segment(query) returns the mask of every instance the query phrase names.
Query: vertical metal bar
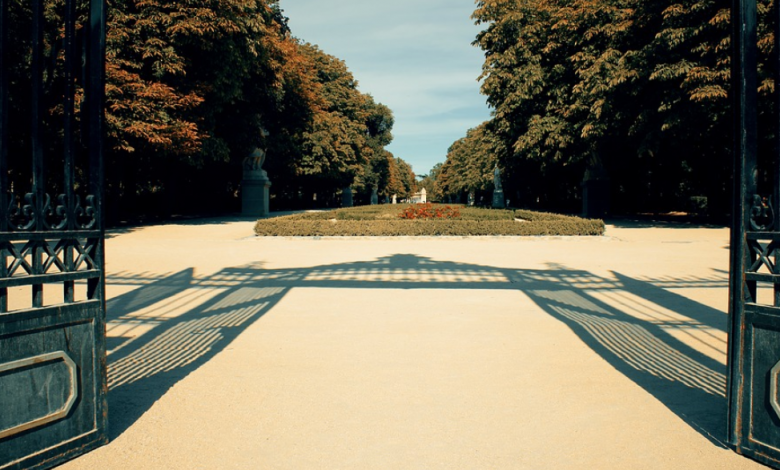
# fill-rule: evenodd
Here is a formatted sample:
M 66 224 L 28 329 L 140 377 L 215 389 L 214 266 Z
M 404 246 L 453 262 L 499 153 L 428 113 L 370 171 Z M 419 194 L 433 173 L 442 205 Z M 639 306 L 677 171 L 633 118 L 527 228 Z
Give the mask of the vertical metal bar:
M 8 131 L 7 127 L 9 110 L 8 105 L 8 65 L 6 61 L 6 54 L 8 47 L 8 34 L 7 30 L 8 0 L 0 0 L 0 215 L 0 232 L 5 232 L 9 230 L 9 222 L 6 210 L 9 208 L 8 194 L 10 189 L 8 185 L 8 163 L 7 159 L 8 155 Z
M 74 248 L 70 240 L 64 242 L 63 247 L 64 260 L 65 272 L 71 272 L 75 271 L 74 254 Z M 75 281 L 65 281 L 63 289 L 65 303 L 73 303 L 75 300 Z
M 34 230 L 44 230 L 44 216 L 42 208 L 45 187 L 43 154 L 40 119 L 42 115 L 43 73 L 43 0 L 33 0 L 32 5 L 32 44 L 31 75 L 32 85 L 31 114 L 32 118 L 31 127 L 31 142 L 33 162 L 32 212 L 35 218 Z M 32 246 L 33 269 L 35 274 L 42 274 L 42 252 L 37 243 Z M 43 284 L 34 284 L 32 287 L 33 307 L 41 307 L 43 303 Z
M 773 123 L 775 139 L 774 145 L 773 178 L 773 189 L 772 202 L 774 211 L 773 230 L 780 231 L 780 6 L 776 0 L 773 5 L 774 11 L 774 47 L 772 60 L 774 63 L 774 81 L 775 85 L 774 102 L 774 116 Z M 773 242 L 773 249 L 771 254 L 774 255 L 775 270 L 773 274 L 780 274 L 780 266 L 777 264 L 780 259 L 780 251 L 777 244 Z M 780 306 L 780 283 L 774 283 L 774 306 Z
M 36 215 L 35 230 L 41 230 L 45 228 L 43 224 L 42 215 L 38 209 L 42 207 L 45 190 L 43 148 L 42 144 L 41 127 L 43 88 L 43 0 L 33 0 L 32 5 L 32 47 L 31 70 L 32 91 L 31 104 L 31 141 L 33 165 L 33 186 L 32 191 L 34 195 L 34 211 Z
M 744 301 L 749 292 L 744 274 L 749 258 L 746 240 L 746 232 L 750 222 L 750 209 L 752 196 L 756 194 L 757 117 L 756 111 L 757 99 L 757 28 L 756 0 L 733 0 L 731 13 L 732 23 L 732 100 L 734 116 L 734 204 L 732 213 L 729 310 L 730 314 L 730 329 L 728 351 L 729 370 L 727 389 L 729 407 L 728 434 L 729 441 L 736 446 L 742 441 L 743 421 L 742 393 L 744 385 L 744 363 L 742 359 L 745 352 L 746 340 L 743 327 L 745 318 Z
M 43 251 L 40 243 L 47 243 L 45 242 L 31 241 L 32 259 L 32 269 L 34 275 L 43 274 Z M 33 308 L 38 308 L 43 307 L 43 284 L 32 284 L 32 304 Z
M 105 50 L 105 12 L 103 0 L 91 0 L 90 24 L 89 65 L 88 101 L 89 109 L 89 143 L 91 192 L 96 198 L 98 203 L 97 220 L 97 225 L 102 231 L 103 223 L 103 159 L 104 93 L 104 82 L 105 68 L 104 64 Z
M 75 107 L 75 81 L 76 67 L 79 62 L 75 44 L 76 0 L 66 0 L 65 18 L 65 46 L 64 77 L 65 81 L 64 112 L 64 177 L 63 198 L 65 223 L 64 230 L 76 230 L 75 212 L 73 209 L 75 205 L 75 197 L 74 193 L 75 175 L 74 121 Z M 64 263 L 66 271 L 70 272 L 75 270 L 72 244 L 66 242 L 63 246 Z M 69 304 L 75 301 L 75 282 L 66 280 L 63 287 L 64 291 L 64 301 Z
M 64 191 L 65 201 L 69 210 L 72 206 L 74 196 L 73 192 L 75 171 L 74 154 L 74 121 L 75 99 L 75 73 L 78 60 L 75 42 L 76 0 L 67 0 L 65 15 L 65 52 L 64 75 L 65 82 L 64 97 L 64 163 L 65 167 L 64 176 Z M 65 229 L 72 230 L 76 228 L 73 220 L 68 216 L 68 223 Z
M 7 27 L 8 1 L 0 0 L 0 232 L 6 232 L 10 229 L 7 210 L 9 206 L 8 195 L 9 191 L 8 182 L 7 140 L 8 104 L 8 78 L 6 58 L 7 45 Z M 8 255 L 4 246 L 0 246 L 0 277 L 8 277 L 7 263 Z M 0 288 L 0 313 L 8 312 L 8 288 Z
M 96 422 L 100 438 L 103 443 L 107 442 L 108 415 L 107 392 L 107 367 L 105 338 L 106 330 L 105 277 L 104 220 L 103 175 L 103 109 L 104 97 L 106 13 L 104 0 L 90 0 L 90 10 L 88 30 L 89 34 L 88 69 L 87 97 L 89 109 L 89 128 L 88 134 L 90 162 L 90 184 L 96 207 L 96 227 L 100 233 L 94 259 L 102 275 L 97 281 L 90 280 L 88 286 L 88 298 L 99 298 L 101 305 L 100 314 L 95 316 L 95 354 L 98 359 L 95 366 L 95 379 L 99 392 L 95 403 L 96 409 Z
M 773 4 L 773 22 L 774 48 L 771 59 L 773 63 L 773 79 L 775 84 L 774 101 L 773 99 L 774 111 L 772 122 L 774 137 L 774 154 L 772 164 L 772 185 L 773 191 L 771 200 L 773 211 L 773 221 L 772 229 L 775 231 L 780 231 L 780 196 L 780 133 L 780 89 L 780 48 L 780 7 L 776 0 Z M 780 267 L 777 263 L 780 258 L 780 252 L 776 243 L 772 243 L 770 255 L 774 257 L 775 268 L 773 274 L 780 274 Z M 780 284 L 776 283 L 773 286 L 774 293 L 773 306 L 780 306 Z
M 105 68 L 104 64 L 105 50 L 105 8 L 103 0 L 90 0 L 88 67 L 88 82 L 86 86 L 88 114 L 88 136 L 90 164 L 90 192 L 94 196 L 95 206 L 96 228 L 101 232 L 100 239 L 96 245 L 95 261 L 101 270 L 105 269 L 103 241 L 104 237 L 103 170 L 103 120 L 104 82 Z M 88 280 L 88 299 L 104 299 L 104 275 L 99 279 Z
M 0 278 L 8 277 L 8 257 L 6 249 L 4 245 L 0 245 Z M 0 288 L 0 313 L 6 313 L 8 310 L 8 292 L 7 288 Z

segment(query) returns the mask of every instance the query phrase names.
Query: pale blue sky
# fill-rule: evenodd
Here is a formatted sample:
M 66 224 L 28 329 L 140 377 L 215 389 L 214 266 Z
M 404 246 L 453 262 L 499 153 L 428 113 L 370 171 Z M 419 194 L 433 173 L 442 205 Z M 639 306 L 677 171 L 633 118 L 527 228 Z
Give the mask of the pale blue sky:
M 395 118 L 394 141 L 387 149 L 411 164 L 416 175 L 427 173 L 437 162 L 444 162 L 448 147 L 456 140 L 465 136 L 466 131 L 489 118 L 489 109 L 479 91 L 478 79 L 484 58 L 482 51 L 471 44 L 479 30 L 470 17 L 475 7 L 473 0 L 281 0 L 280 5 L 287 17 L 294 36 L 318 46 L 325 52 L 344 60 L 357 80 L 361 91 L 369 94 L 392 110 Z

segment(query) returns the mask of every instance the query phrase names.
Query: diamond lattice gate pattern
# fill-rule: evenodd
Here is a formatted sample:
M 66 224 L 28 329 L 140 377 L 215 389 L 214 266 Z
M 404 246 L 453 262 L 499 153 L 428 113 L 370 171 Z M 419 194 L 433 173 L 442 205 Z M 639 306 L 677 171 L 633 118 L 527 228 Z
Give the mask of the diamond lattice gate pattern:
M 773 158 L 758 158 L 758 68 L 756 0 L 734 0 L 732 11 L 733 40 L 732 89 L 735 117 L 735 170 L 734 219 L 731 244 L 731 265 L 729 363 L 729 439 L 737 451 L 769 465 L 780 468 L 780 263 L 780 213 L 774 208 L 780 208 L 780 158 L 777 144 Z M 775 33 L 773 65 L 776 84 L 780 73 L 780 35 Z M 780 138 L 780 122 L 777 117 L 780 98 L 775 98 L 775 117 L 770 127 L 776 138 Z M 775 8 L 773 25 L 779 25 L 780 9 Z
M 0 0 L 0 237 L 0 468 L 49 468 L 106 442 L 105 318 L 102 205 L 102 147 L 105 16 L 103 0 L 16 1 Z

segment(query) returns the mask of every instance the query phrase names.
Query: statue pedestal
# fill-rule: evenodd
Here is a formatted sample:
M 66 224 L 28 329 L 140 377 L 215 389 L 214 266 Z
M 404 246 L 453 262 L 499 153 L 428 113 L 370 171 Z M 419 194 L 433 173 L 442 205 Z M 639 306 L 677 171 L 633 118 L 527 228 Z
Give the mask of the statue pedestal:
M 269 215 L 269 190 L 271 182 L 263 170 L 261 176 L 248 179 L 246 172 L 242 181 L 242 215 L 246 216 L 261 217 Z
M 271 184 L 266 171 L 262 170 L 262 166 L 266 155 L 264 150 L 258 148 L 253 151 L 251 155 L 244 159 L 243 164 L 243 176 L 241 189 L 242 197 L 242 216 L 263 217 L 269 215 L 269 189 Z
M 608 214 L 610 206 L 610 183 L 608 179 L 589 179 L 582 182 L 583 194 L 582 198 L 583 204 L 583 216 L 590 218 L 602 218 Z
M 505 208 L 505 201 L 504 194 L 503 190 L 494 190 L 493 192 L 492 205 L 493 208 Z
M 351 187 L 348 187 L 343 189 L 342 194 L 342 207 L 353 207 L 353 193 Z
M 241 215 L 249 217 L 265 217 L 269 214 L 268 205 L 270 197 L 268 188 L 271 188 L 271 182 L 265 174 L 260 178 L 247 179 L 245 174 L 244 179 L 241 183 Z

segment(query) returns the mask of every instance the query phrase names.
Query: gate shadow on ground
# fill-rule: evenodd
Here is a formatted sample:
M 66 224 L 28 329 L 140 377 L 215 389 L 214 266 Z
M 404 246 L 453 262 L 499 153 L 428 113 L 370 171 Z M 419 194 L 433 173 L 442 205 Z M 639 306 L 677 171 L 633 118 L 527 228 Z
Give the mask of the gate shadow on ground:
M 106 231 L 105 238 L 110 239 L 122 235 L 135 232 L 140 229 L 152 226 L 172 225 L 187 226 L 209 226 L 229 224 L 239 222 L 252 222 L 253 224 L 258 220 L 258 216 L 245 216 L 236 214 L 232 215 L 220 215 L 216 216 L 200 214 L 195 215 L 175 216 L 149 220 L 147 219 L 140 219 L 118 222 Z M 268 219 L 282 217 L 299 213 L 310 212 L 320 212 L 334 210 L 327 208 L 313 210 L 302 210 L 280 211 L 271 212 L 260 219 Z
M 261 263 L 223 270 L 210 276 L 196 277 L 192 269 L 167 275 L 119 273 L 109 277 L 109 285 L 139 285 L 135 290 L 108 301 L 110 439 L 118 437 L 174 385 L 224 349 L 249 326 L 272 309 L 291 289 L 307 287 L 329 288 L 514 290 L 524 292 L 544 311 L 570 328 L 580 339 L 609 364 L 656 398 L 673 412 L 716 445 L 724 446 L 726 414 L 725 386 L 726 314 L 666 289 L 673 288 L 724 288 L 723 274 L 714 272 L 711 278 L 640 280 L 617 272 L 605 277 L 559 265 L 537 270 L 512 269 L 434 260 L 411 254 L 399 254 L 370 261 L 293 269 L 265 269 Z
M 107 302 L 108 325 L 107 329 L 109 358 L 108 377 L 110 419 L 109 436 L 112 441 L 128 428 L 175 384 L 228 346 L 244 329 L 274 306 L 285 295 L 286 289 L 275 287 L 251 287 L 228 281 L 205 282 L 194 278 L 192 268 L 163 277 L 121 274 L 110 278 L 109 283 L 138 284 L 142 286 Z
M 717 229 L 718 228 L 727 228 L 730 223 L 720 223 L 716 221 L 710 221 L 705 218 L 699 217 L 667 216 L 648 216 L 644 217 L 616 217 L 605 220 L 606 224 L 621 228 L 653 228 L 680 229 L 703 228 Z

